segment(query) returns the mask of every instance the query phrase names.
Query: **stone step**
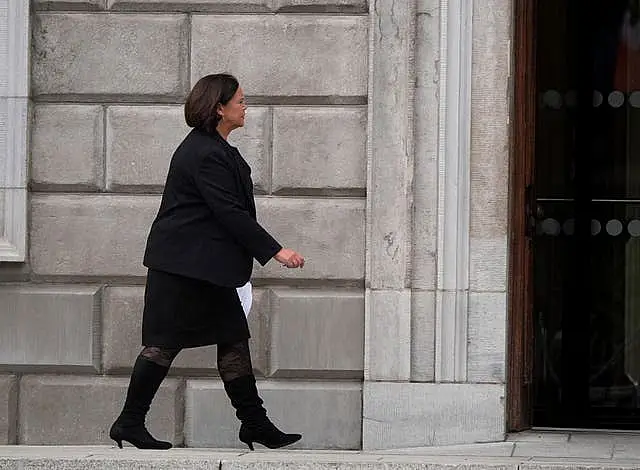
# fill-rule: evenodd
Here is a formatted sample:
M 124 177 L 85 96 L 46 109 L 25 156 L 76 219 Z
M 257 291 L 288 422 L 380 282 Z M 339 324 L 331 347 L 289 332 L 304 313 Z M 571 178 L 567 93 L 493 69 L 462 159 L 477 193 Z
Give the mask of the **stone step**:
M 247 469 L 268 470 L 284 469 L 325 470 L 393 470 L 397 469 L 434 470 L 550 470 L 579 469 L 583 470 L 640 468 L 640 459 L 609 459 L 570 457 L 523 457 L 500 456 L 504 446 L 492 446 L 465 446 L 468 450 L 467 455 L 445 455 L 459 453 L 459 449 L 435 448 L 413 449 L 378 452 L 338 451 L 273 451 L 260 449 L 256 451 L 204 449 L 173 449 L 169 451 L 142 451 L 132 448 L 118 449 L 114 447 L 62 446 L 0 446 L 0 470 L 99 470 L 172 470 L 182 469 L 205 470 L 243 470 Z

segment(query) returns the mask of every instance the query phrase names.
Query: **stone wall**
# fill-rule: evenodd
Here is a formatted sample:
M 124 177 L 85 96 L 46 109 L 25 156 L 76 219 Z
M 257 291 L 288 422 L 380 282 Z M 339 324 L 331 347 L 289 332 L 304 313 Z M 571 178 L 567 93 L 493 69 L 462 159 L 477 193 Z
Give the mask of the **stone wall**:
M 255 367 L 270 415 L 286 429 L 305 434 L 298 447 L 360 449 L 364 347 L 365 216 L 369 18 L 367 0 L 34 0 L 32 16 L 32 102 L 28 263 L 0 265 L 0 444 L 79 444 L 108 443 L 107 431 L 124 398 L 128 374 L 139 348 L 144 269 L 141 263 L 146 234 L 157 209 L 169 158 L 187 131 L 180 106 L 193 83 L 204 74 L 229 70 L 240 78 L 250 106 L 246 128 L 231 136 L 253 167 L 260 221 L 285 245 L 300 250 L 307 258 L 305 269 L 285 271 L 276 263 L 255 270 L 256 297 L 250 320 Z M 150 429 L 159 436 L 187 446 L 237 447 L 237 423 L 215 371 L 214 347 L 183 352 L 158 396 L 150 416 Z
M 255 270 L 256 301 L 250 318 L 254 364 L 271 416 L 286 428 L 305 433 L 299 448 L 379 449 L 501 440 L 505 431 L 505 361 L 509 138 L 511 62 L 511 0 L 64 0 L 37 0 L 33 3 L 28 262 L 0 264 L 0 442 L 31 444 L 107 443 L 106 429 L 121 405 L 130 368 L 139 349 L 144 270 L 141 261 L 146 235 L 155 214 L 171 153 L 186 132 L 180 107 L 193 82 L 207 72 L 229 71 L 240 77 L 250 105 L 246 128 L 231 137 L 252 165 L 260 221 L 286 245 L 301 250 L 309 261 L 303 270 L 285 270 L 275 263 Z M 214 347 L 181 353 L 150 415 L 151 431 L 186 446 L 238 446 L 235 418 L 216 375 Z

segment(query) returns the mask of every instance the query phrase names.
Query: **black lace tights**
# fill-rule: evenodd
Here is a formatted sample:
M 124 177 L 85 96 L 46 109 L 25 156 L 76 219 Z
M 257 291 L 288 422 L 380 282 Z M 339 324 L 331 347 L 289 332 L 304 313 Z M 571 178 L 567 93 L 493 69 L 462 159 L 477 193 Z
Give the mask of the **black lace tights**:
M 237 378 L 252 374 L 252 366 L 248 340 L 244 340 L 239 342 L 228 344 L 221 344 L 217 346 L 217 366 L 221 377 L 224 382 L 229 382 Z M 151 346 L 146 346 L 139 355 L 147 360 L 162 366 L 169 368 L 181 349 L 175 349 Z

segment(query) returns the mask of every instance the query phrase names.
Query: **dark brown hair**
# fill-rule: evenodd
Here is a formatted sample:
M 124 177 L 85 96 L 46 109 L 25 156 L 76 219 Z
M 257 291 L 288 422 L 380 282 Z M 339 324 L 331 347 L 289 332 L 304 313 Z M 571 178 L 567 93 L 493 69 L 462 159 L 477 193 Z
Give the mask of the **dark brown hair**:
M 185 117 L 187 125 L 194 128 L 211 133 L 215 133 L 220 118 L 217 112 L 218 105 L 225 105 L 232 99 L 239 87 L 239 82 L 233 75 L 225 73 L 208 75 L 203 77 L 194 85 L 185 102 Z

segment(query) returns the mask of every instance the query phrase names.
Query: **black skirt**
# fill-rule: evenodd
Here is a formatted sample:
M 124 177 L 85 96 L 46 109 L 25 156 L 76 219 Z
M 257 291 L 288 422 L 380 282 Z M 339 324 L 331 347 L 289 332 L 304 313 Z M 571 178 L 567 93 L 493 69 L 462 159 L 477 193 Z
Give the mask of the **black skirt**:
M 208 282 L 150 269 L 147 276 L 143 317 L 142 338 L 142 345 L 169 348 L 189 348 L 217 344 L 233 343 L 250 338 L 247 321 L 236 288 L 217 286 Z

